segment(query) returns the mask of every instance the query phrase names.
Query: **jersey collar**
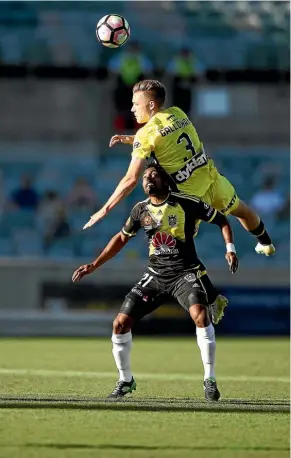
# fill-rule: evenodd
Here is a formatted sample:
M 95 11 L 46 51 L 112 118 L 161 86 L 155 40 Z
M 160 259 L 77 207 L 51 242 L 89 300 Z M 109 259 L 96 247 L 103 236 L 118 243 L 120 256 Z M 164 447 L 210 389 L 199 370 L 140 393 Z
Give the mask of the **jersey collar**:
M 150 199 L 150 204 L 155 207 L 159 207 L 165 204 L 165 203 L 169 198 L 171 194 L 171 192 L 169 192 L 166 198 L 166 199 L 159 204 L 155 204 L 151 202 L 151 201 Z

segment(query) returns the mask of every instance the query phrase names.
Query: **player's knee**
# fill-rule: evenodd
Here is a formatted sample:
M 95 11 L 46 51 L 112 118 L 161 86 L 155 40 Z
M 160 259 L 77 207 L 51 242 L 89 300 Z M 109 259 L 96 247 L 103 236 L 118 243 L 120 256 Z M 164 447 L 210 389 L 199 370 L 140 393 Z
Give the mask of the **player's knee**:
M 205 311 L 201 313 L 200 313 L 195 321 L 196 326 L 200 328 L 206 327 L 207 325 L 207 323 Z
M 208 325 L 208 316 L 207 312 L 206 307 L 200 304 L 196 304 L 192 306 L 191 306 L 189 310 L 190 315 L 192 319 L 197 327 L 204 327 Z
M 113 323 L 113 333 L 116 334 L 124 334 L 130 331 L 132 327 L 133 323 L 133 322 L 132 318 L 127 315 L 120 313 L 119 313 L 115 319 Z

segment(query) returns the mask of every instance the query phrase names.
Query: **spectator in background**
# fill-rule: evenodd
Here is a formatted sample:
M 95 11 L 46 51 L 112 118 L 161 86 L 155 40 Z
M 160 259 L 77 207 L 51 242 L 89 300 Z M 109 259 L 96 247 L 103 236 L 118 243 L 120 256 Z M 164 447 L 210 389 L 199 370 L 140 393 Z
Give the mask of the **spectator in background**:
M 67 237 L 71 234 L 70 226 L 67 220 L 67 217 L 64 209 L 58 209 L 55 219 L 51 221 L 49 225 L 47 226 L 46 231 L 44 237 L 44 250 L 48 249 L 55 241 L 62 238 Z
M 138 42 L 132 41 L 127 44 L 125 48 L 118 53 L 110 60 L 108 65 L 111 72 L 117 75 L 116 85 L 114 92 L 114 102 L 116 110 L 116 116 L 114 122 L 114 126 L 117 131 L 131 130 L 136 127 L 135 122 L 131 114 L 132 87 L 137 81 L 142 79 L 151 74 L 153 70 L 153 66 L 151 62 L 141 50 Z
M 36 191 L 33 187 L 30 177 L 24 175 L 21 179 L 21 183 L 19 188 L 14 191 L 11 196 L 10 203 L 13 208 L 17 208 L 31 210 L 36 210 L 38 206 L 39 201 L 39 197 Z
M 51 224 L 56 218 L 58 214 L 63 208 L 63 203 L 62 201 L 56 192 L 52 190 L 48 190 L 45 194 L 39 205 L 38 211 L 38 215 L 44 225 Z
M 198 77 L 203 71 L 204 69 L 202 65 L 188 48 L 182 48 L 170 61 L 167 68 L 167 72 L 173 77 L 172 93 L 173 97 L 172 105 L 180 107 L 186 114 L 190 115 L 191 111 L 193 90 L 193 83 L 195 83 Z
M 79 177 L 76 181 L 72 189 L 67 197 L 67 202 L 70 207 L 80 208 L 85 207 L 92 208 L 96 207 L 97 202 L 95 193 L 93 189 L 84 177 Z
M 274 177 L 267 177 L 263 183 L 262 189 L 257 192 L 252 198 L 251 203 L 255 210 L 265 219 L 276 219 L 283 207 L 285 202 L 285 200 L 280 191 L 276 186 Z

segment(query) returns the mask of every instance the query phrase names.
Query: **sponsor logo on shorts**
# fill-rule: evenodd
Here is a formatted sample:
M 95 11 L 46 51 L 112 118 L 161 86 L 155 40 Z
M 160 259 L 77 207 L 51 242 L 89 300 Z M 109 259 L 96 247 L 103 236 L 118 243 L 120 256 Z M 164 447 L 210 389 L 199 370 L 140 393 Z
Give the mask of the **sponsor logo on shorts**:
M 162 231 L 164 232 L 157 232 L 152 239 L 151 242 L 155 249 L 155 255 L 174 254 L 180 253 L 179 252 L 179 250 L 175 248 L 176 246 L 176 241 L 172 235 L 167 233 L 168 232 Z
M 134 293 L 135 293 L 140 296 L 143 296 L 143 292 L 138 289 L 139 288 L 133 287 L 131 291 Z
M 235 202 L 237 197 L 237 194 L 235 193 L 228 205 L 224 209 L 220 210 L 222 212 L 220 213 L 224 213 L 226 212 L 230 209 Z
M 194 282 L 201 278 L 201 276 L 205 274 L 206 271 L 204 271 L 198 270 L 200 266 L 200 265 L 195 268 L 198 271 L 187 273 L 184 277 L 185 280 L 189 282 Z
M 197 280 L 197 276 L 193 273 L 190 273 L 188 274 L 183 278 L 188 282 L 195 282 Z
M 203 204 L 206 211 L 206 215 L 209 219 L 210 218 L 212 214 L 213 214 L 215 210 L 206 203 L 204 202 Z
M 184 182 L 188 180 L 195 170 L 207 164 L 208 160 L 206 153 L 203 151 L 198 154 L 192 157 L 181 169 L 176 172 L 171 174 L 172 179 L 173 178 L 175 182 L 179 184 Z

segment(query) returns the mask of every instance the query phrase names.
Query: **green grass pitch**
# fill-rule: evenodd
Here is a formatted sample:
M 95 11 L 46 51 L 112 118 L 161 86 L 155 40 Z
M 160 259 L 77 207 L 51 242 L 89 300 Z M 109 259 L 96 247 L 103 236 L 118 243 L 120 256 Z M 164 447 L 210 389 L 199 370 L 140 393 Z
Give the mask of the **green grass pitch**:
M 137 383 L 137 390 L 131 397 L 120 402 L 105 401 L 106 396 L 112 389 L 117 378 L 111 351 L 111 339 L 0 339 L 0 458 L 89 458 L 93 457 L 104 458 L 134 457 L 139 458 L 191 458 L 281 458 L 289 456 L 289 341 L 285 339 L 217 339 L 217 379 L 223 398 L 217 403 L 207 403 L 204 399 L 202 384 L 203 374 L 199 351 L 194 336 L 182 339 L 134 338 L 132 365 Z

